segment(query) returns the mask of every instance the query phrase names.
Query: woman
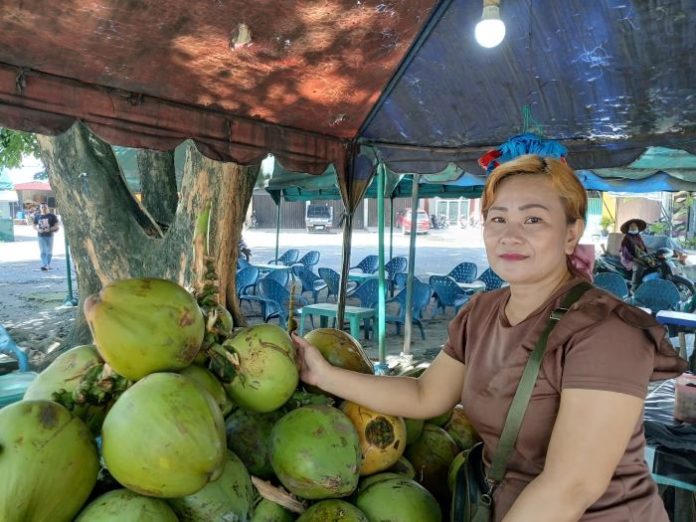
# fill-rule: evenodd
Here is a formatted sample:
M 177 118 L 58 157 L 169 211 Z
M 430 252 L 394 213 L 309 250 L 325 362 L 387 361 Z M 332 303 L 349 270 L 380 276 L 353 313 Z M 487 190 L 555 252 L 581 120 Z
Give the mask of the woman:
M 631 219 L 621 225 L 620 230 L 624 235 L 621 245 L 620 256 L 622 264 L 627 270 L 632 271 L 632 275 L 631 288 L 633 292 L 637 289 L 641 282 L 645 271 L 649 265 L 648 250 L 640 234 L 640 233 L 646 229 L 646 222 L 640 219 Z
M 566 313 L 549 338 L 542 367 L 504 479 L 494 493 L 494 520 L 507 522 L 622 521 L 667 522 L 668 518 L 643 458 L 642 408 L 650 376 L 664 378 L 681 373 L 686 366 L 664 338 L 664 329 L 649 316 L 596 289 L 591 289 Z M 488 179 L 482 201 L 484 240 L 490 267 L 509 283 L 509 287 L 475 296 L 450 324 L 448 342 L 420 379 L 362 375 L 330 366 L 314 347 L 295 335 L 294 339 L 299 349 L 302 379 L 333 394 L 388 414 L 417 418 L 433 418 L 460 402 L 485 443 L 484 457 L 488 466 L 525 363 L 552 311 L 567 291 L 582 280 L 572 269 L 572 257 L 583 230 L 588 197 L 571 169 L 559 160 L 526 155 L 498 166 Z

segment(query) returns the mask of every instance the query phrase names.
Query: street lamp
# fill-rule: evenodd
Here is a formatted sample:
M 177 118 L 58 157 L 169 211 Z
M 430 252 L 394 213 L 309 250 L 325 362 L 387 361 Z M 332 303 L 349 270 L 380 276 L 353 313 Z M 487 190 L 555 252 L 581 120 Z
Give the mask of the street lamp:
M 475 37 L 477 41 L 482 47 L 491 48 L 495 47 L 501 43 L 505 36 L 505 25 L 500 17 L 500 0 L 484 0 L 481 20 L 477 24 L 475 28 Z

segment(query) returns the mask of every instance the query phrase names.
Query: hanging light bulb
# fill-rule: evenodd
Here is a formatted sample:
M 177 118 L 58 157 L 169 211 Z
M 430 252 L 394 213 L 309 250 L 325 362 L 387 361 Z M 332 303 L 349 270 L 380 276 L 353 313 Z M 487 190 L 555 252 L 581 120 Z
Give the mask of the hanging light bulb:
M 505 36 L 505 25 L 500 18 L 500 7 L 499 9 L 500 0 L 484 0 L 483 5 L 483 10 L 481 19 L 475 27 L 475 37 L 477 41 L 482 47 L 491 48 L 495 47 L 501 43 Z

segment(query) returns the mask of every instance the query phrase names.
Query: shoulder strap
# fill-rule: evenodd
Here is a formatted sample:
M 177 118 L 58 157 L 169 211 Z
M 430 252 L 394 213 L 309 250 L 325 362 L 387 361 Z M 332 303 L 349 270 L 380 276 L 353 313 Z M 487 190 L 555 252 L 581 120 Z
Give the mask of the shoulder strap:
M 491 489 L 503 479 L 509 457 L 514 447 L 524 415 L 531 397 L 537 378 L 550 333 L 558 322 L 568 310 L 592 285 L 587 282 L 582 282 L 571 289 L 562 300 L 560 307 L 552 311 L 548 322 L 537 342 L 527 362 L 506 418 L 505 424 L 497 447 L 494 454 L 491 467 L 487 476 L 487 480 Z

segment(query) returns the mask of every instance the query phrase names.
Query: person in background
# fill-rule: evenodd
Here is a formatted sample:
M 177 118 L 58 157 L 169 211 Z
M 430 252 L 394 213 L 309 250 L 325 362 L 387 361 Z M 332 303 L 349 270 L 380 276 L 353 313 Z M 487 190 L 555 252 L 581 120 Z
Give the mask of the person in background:
M 53 241 L 53 234 L 59 230 L 58 219 L 54 214 L 49 211 L 48 204 L 40 204 L 39 213 L 34 216 L 34 229 L 37 231 L 42 265 L 40 270 L 46 271 L 51 269 L 50 264 L 52 259 Z
M 620 254 L 622 265 L 628 270 L 632 271 L 631 289 L 634 293 L 641 282 L 646 269 L 650 266 L 652 260 L 648 255 L 648 250 L 640 234 L 647 226 L 646 222 L 640 219 L 631 219 L 621 225 L 620 230 L 624 235 L 621 243 Z

